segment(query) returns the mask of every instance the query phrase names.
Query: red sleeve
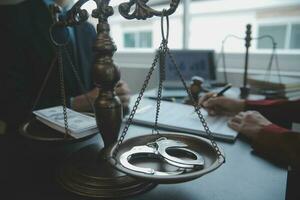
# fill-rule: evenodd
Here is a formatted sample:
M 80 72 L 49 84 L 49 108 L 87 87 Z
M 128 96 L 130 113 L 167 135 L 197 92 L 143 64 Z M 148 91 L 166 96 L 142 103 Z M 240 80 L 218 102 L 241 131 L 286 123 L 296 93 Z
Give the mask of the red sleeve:
M 252 141 L 252 146 L 255 151 L 264 156 L 277 162 L 289 165 L 291 165 L 293 168 L 300 169 L 300 133 L 294 132 L 276 125 L 272 123 L 271 125 L 264 127 L 260 132 L 257 138 Z
M 263 115 L 268 119 L 274 123 L 289 128 L 291 127 L 292 122 L 300 122 L 300 100 L 293 101 L 283 100 L 262 100 L 256 101 L 246 100 L 245 105 L 245 110 L 255 110 L 259 112 Z

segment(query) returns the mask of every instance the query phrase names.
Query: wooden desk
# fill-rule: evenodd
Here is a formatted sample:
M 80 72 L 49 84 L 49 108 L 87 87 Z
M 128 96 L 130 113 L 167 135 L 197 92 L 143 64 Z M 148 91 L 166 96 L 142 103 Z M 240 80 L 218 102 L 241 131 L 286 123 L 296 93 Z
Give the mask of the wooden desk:
M 179 184 L 167 185 L 159 185 L 151 191 L 141 195 L 129 198 L 133 200 L 151 200 L 155 199 L 174 200 L 275 200 L 281 200 L 285 199 L 286 184 L 287 176 L 287 170 L 280 168 L 257 156 L 251 153 L 251 147 L 244 141 L 238 139 L 235 143 L 217 142 L 225 152 L 226 158 L 226 163 L 213 172 L 193 181 Z M 38 199 L 54 199 L 58 200 L 61 199 L 68 200 L 87 199 L 72 195 L 59 188 L 55 182 L 51 171 L 44 170 L 42 174 L 32 170 L 35 165 L 28 157 L 19 158 L 15 157 L 13 161 L 7 161 L 12 159 L 11 156 L 17 156 L 22 152 L 16 150 L 13 145 L 10 145 L 11 149 L 7 151 L 0 151 L 2 161 L 0 165 L 0 199 L 29 199 L 33 200 Z M 128 137 L 152 132 L 149 128 L 137 126 L 131 126 L 128 133 Z M 84 142 L 76 145 L 76 149 L 89 144 L 101 141 L 100 136 L 98 135 Z M 31 167 L 24 167 L 29 163 Z M 22 149 L 24 153 L 28 149 Z

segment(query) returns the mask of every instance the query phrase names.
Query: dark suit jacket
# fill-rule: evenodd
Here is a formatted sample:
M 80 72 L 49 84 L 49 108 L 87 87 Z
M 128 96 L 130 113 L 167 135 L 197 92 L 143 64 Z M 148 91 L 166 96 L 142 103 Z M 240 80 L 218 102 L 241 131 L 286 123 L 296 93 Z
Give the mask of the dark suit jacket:
M 5 121 L 8 125 L 10 130 L 16 129 L 26 118 L 30 112 L 31 108 L 53 59 L 55 54 L 56 49 L 51 42 L 49 34 L 49 28 L 52 23 L 51 17 L 47 7 L 42 0 L 29 0 L 13 6 L 4 6 L 0 8 L 1 26 L 3 28 L 1 32 L 2 53 L 1 79 L 0 114 L 0 120 Z M 79 73 L 85 85 L 86 89 L 90 90 L 93 86 L 91 78 L 91 70 L 93 58 L 92 46 L 96 36 L 95 29 L 87 22 L 74 27 L 75 37 L 77 44 L 77 65 Z M 59 77 L 59 71 L 56 63 L 43 93 L 37 107 L 38 108 L 61 105 Z M 69 64 L 64 57 L 64 75 L 67 100 L 82 93 Z

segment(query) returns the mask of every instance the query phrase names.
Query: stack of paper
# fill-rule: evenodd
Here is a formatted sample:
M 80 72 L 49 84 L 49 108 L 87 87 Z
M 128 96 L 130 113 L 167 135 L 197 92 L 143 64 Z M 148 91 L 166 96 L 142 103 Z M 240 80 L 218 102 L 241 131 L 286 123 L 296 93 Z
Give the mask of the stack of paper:
M 72 137 L 77 138 L 81 138 L 94 133 L 98 132 L 98 130 L 95 119 L 94 117 L 88 116 L 67 108 L 67 113 L 68 125 L 69 133 Z M 57 107 L 53 107 L 34 111 L 33 113 L 35 114 L 37 119 L 41 122 L 54 129 L 60 132 L 65 133 L 65 128 L 63 111 L 63 107 L 61 106 L 55 106 Z
M 163 101 L 160 109 L 158 123 L 159 128 L 163 128 L 169 130 L 180 132 L 192 133 L 198 135 L 207 136 L 197 114 L 195 112 L 193 106 L 176 103 L 171 102 Z M 230 117 L 222 116 L 217 116 L 215 117 L 209 116 L 205 110 L 201 109 L 201 111 L 211 131 L 216 138 L 225 139 L 225 140 L 234 141 L 238 134 L 237 132 L 232 129 L 228 127 L 227 123 Z M 153 126 L 155 121 L 156 101 L 144 98 L 141 102 L 133 119 L 133 122 L 139 124 L 144 125 Z

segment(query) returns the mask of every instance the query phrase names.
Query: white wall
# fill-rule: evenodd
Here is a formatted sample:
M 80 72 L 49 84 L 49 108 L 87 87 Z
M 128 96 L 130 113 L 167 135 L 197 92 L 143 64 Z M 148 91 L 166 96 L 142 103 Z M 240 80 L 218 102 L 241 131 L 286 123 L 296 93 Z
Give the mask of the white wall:
M 248 11 L 246 12 L 223 13 L 221 14 L 211 14 L 202 16 L 198 15 L 193 16 L 190 25 L 190 32 L 189 47 L 192 49 L 198 49 L 199 47 L 203 49 L 214 49 L 219 52 L 223 40 L 227 35 L 232 34 L 241 37 L 245 37 L 245 25 L 251 23 L 249 24 L 254 24 L 255 20 L 255 13 L 252 11 Z M 243 40 L 238 40 L 234 38 L 229 38 L 225 44 L 225 52 L 241 52 L 245 49 Z M 255 34 L 255 25 L 253 31 Z

